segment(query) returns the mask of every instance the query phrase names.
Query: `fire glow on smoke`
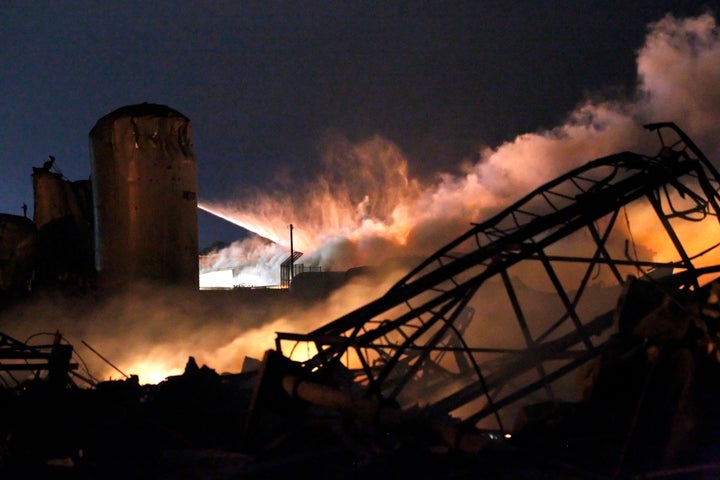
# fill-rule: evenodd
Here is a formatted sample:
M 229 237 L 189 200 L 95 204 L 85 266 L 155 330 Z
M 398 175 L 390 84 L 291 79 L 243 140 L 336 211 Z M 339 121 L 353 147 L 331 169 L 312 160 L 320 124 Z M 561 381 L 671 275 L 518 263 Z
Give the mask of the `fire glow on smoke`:
M 409 160 L 395 143 L 378 135 L 356 144 L 340 138 L 329 145 L 323 158 L 325 172 L 298 194 L 269 192 L 242 199 L 204 200 L 199 207 L 259 235 L 236 243 L 202 260 L 201 275 L 214 273 L 216 286 L 243 286 L 278 285 L 280 264 L 289 254 L 289 224 L 294 224 L 294 248 L 305 253 L 300 263 L 321 267 L 327 271 L 342 271 L 355 266 L 383 263 L 396 257 L 425 257 L 470 228 L 470 223 L 483 221 L 542 184 L 590 160 L 626 150 L 654 155 L 659 150 L 656 138 L 641 127 L 646 123 L 671 120 L 683 128 L 711 160 L 720 160 L 720 35 L 714 18 L 709 14 L 681 20 L 668 16 L 649 26 L 645 42 L 637 52 L 637 84 L 634 99 L 586 100 L 568 115 L 566 123 L 550 130 L 523 134 L 497 147 L 479 146 L 475 163 L 459 159 L 463 173 L 436 172 L 433 182 L 423 183 L 409 175 Z M 333 294 L 326 302 L 290 316 L 235 308 L 209 310 L 171 293 L 154 290 L 135 291 L 104 302 L 99 308 L 75 313 L 74 320 L 61 328 L 68 338 L 85 339 L 127 373 L 139 374 L 142 383 L 155 383 L 168 375 L 181 373 L 189 355 L 219 371 L 239 372 L 245 356 L 260 358 L 266 349 L 272 348 L 276 331 L 307 332 L 383 294 L 392 283 L 392 276 L 385 281 L 352 284 Z M 638 247 L 654 252 L 661 261 L 670 247 L 656 238 L 654 224 L 635 221 L 631 233 Z M 118 378 L 118 372 L 100 363 L 99 379 Z M 48 328 L 56 328 L 57 317 L 47 318 Z M 33 315 L 43 319 L 39 305 Z
M 674 121 L 690 135 L 710 159 L 718 158 L 717 126 L 720 121 L 720 45 L 715 18 L 709 14 L 681 20 L 668 16 L 650 26 L 645 43 L 637 53 L 638 81 L 634 100 L 585 101 L 570 113 L 566 123 L 551 130 L 520 135 L 514 140 L 495 148 L 479 147 L 477 163 L 467 165 L 461 175 L 438 172 L 432 184 L 424 185 L 409 175 L 408 160 L 397 145 L 379 135 L 354 145 L 341 138 L 329 145 L 323 158 L 325 173 L 297 194 L 269 193 L 247 198 L 201 202 L 201 208 L 274 242 L 260 245 L 256 239 L 235 243 L 215 256 L 216 261 L 205 264 L 202 273 L 234 267 L 237 273 L 232 281 L 237 285 L 279 284 L 279 265 L 289 254 L 289 223 L 295 224 L 294 236 L 295 248 L 306 253 L 298 263 L 321 266 L 326 270 L 342 270 L 354 266 L 381 262 L 397 256 L 425 256 L 468 229 L 470 222 L 482 221 L 542 184 L 587 161 L 624 150 L 655 154 L 658 148 L 656 139 L 642 128 L 642 124 L 660 121 Z M 649 241 L 653 238 L 640 229 L 636 235 Z M 661 246 L 651 246 L 662 256 Z
M 566 123 L 549 130 L 519 135 L 512 141 L 496 147 L 479 146 L 474 164 L 461 159 L 462 175 L 437 172 L 432 183 L 424 184 L 409 175 L 409 161 L 395 143 L 378 135 L 356 144 L 341 138 L 329 143 L 323 158 L 325 172 L 297 194 L 270 192 L 245 198 L 203 201 L 199 207 L 261 236 L 237 242 L 208 259 L 201 272 L 232 269 L 234 274 L 223 281 L 245 286 L 279 284 L 279 265 L 289 254 L 289 223 L 294 224 L 294 248 L 305 253 L 300 263 L 337 271 L 365 264 L 381 264 L 394 257 L 424 257 L 467 230 L 470 223 L 485 220 L 535 188 L 591 159 L 627 150 L 655 155 L 659 149 L 656 138 L 641 127 L 648 122 L 673 121 L 685 130 L 711 160 L 720 159 L 720 35 L 714 17 L 708 14 L 682 20 L 668 16 L 649 26 L 644 45 L 637 52 L 637 83 L 634 100 L 586 100 L 568 115 Z M 324 303 L 291 318 L 275 317 L 254 327 L 243 326 L 229 339 L 227 325 L 202 327 L 206 340 L 183 341 L 176 338 L 145 356 L 125 355 L 123 364 L 149 382 L 182 368 L 189 353 L 220 371 L 239 371 L 244 355 L 257 356 L 273 345 L 274 331 L 309 331 L 381 295 L 392 283 L 392 278 L 381 284 L 350 285 Z M 655 252 L 656 260 L 664 260 L 672 246 L 653 233 L 658 226 L 641 220 L 632 225 L 632 236 L 638 247 Z

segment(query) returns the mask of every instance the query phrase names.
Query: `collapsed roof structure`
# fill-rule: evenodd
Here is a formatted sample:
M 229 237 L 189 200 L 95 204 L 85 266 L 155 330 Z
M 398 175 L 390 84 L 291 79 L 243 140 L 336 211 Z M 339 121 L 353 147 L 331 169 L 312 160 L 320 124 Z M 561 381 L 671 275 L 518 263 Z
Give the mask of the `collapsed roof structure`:
M 711 295 L 701 284 L 720 268 L 707 262 L 718 245 L 718 226 L 720 174 L 688 136 L 673 123 L 658 123 L 645 126 L 659 136 L 660 150 L 654 157 L 626 151 L 594 160 L 547 183 L 438 250 L 389 289 L 385 295 L 307 334 L 277 332 L 276 351 L 296 360 L 311 377 L 382 404 L 392 403 L 406 409 L 419 406 L 434 414 L 459 420 L 458 431 L 476 428 L 495 433 L 494 439 L 515 432 L 526 422 L 530 404 L 583 401 L 597 382 L 597 369 L 585 365 L 616 346 L 618 335 L 639 336 L 641 345 L 685 338 L 689 321 L 707 354 L 715 351 L 716 319 L 701 315 Z M 662 252 L 637 249 L 631 226 L 640 214 L 647 226 L 649 212 L 658 226 L 655 243 L 665 245 Z M 670 304 L 683 312 L 683 321 L 658 314 L 655 309 L 667 309 Z M 638 342 L 626 341 L 623 355 L 638 347 Z M 638 330 L 645 315 L 656 314 Z M 687 224 L 700 228 L 691 234 Z
M 367 395 L 409 405 L 421 398 L 430 409 L 459 415 L 466 424 L 474 426 L 491 416 L 497 420 L 495 427 L 504 433 L 506 425 L 499 413 L 520 399 L 540 390 L 552 397 L 555 382 L 599 354 L 614 320 L 592 295 L 591 281 L 601 275 L 606 289 L 612 281 L 620 288 L 629 275 L 645 274 L 673 294 L 678 290 L 699 291 L 701 276 L 719 268 L 697 268 L 695 260 L 718 245 L 718 238 L 709 236 L 701 252 L 690 252 L 681 239 L 679 223 L 698 222 L 710 217 L 716 228 L 720 199 L 720 174 L 688 136 L 672 123 L 647 124 L 647 128 L 659 134 L 661 149 L 654 158 L 628 151 L 592 161 L 545 184 L 490 219 L 477 225 L 436 252 L 394 285 L 384 296 L 307 334 L 277 333 L 278 352 L 316 352 L 300 363 L 309 370 L 327 371 L 344 364 L 355 382 L 366 387 Z M 673 247 L 676 259 L 657 261 L 650 258 L 654 252 L 639 252 L 629 243 L 628 208 L 638 210 L 637 201 L 647 201 Z M 521 303 L 522 277 L 544 275 L 558 309 L 543 308 Z M 502 295 L 510 308 L 502 311 L 497 306 Z M 491 296 L 482 295 L 485 288 L 493 289 Z M 479 321 L 484 323 L 480 330 L 471 324 Z M 493 318 L 481 317 L 490 310 Z
M 173 444 L 165 435 L 180 422 L 192 422 L 205 439 L 220 431 L 232 446 L 248 454 L 232 472 L 249 479 L 288 472 L 287 448 L 273 462 L 272 449 L 289 437 L 281 418 L 307 415 L 306 405 L 337 410 L 383 429 L 401 429 L 415 440 L 427 432 L 450 450 L 475 454 L 510 435 L 568 462 L 582 458 L 582 467 L 564 468 L 565 478 L 609 476 L 644 473 L 663 468 L 696 468 L 696 472 L 720 469 L 701 455 L 683 456 L 687 448 L 709 439 L 720 418 L 700 407 L 716 402 L 720 393 L 696 376 L 716 372 L 720 284 L 712 281 L 720 268 L 712 259 L 720 243 L 720 174 L 686 134 L 671 122 L 646 125 L 659 136 L 660 149 L 654 157 L 626 151 L 594 160 L 547 183 L 438 250 L 403 277 L 381 297 L 309 333 L 277 332 L 275 350 L 267 352 L 249 396 L 219 393 L 232 379 L 221 380 L 189 361 L 184 388 L 180 378 L 169 379 L 154 392 L 134 384 L 117 398 L 134 404 L 123 413 L 128 416 L 143 412 L 155 422 L 166 421 L 154 433 L 153 448 Z M 177 403 L 198 406 L 206 394 L 205 411 L 247 411 L 247 416 L 217 423 L 217 432 L 197 413 L 180 409 Z M 652 251 L 634 241 L 634 233 L 648 230 L 654 225 Z M 26 349 L 14 342 L 0 343 L 0 354 L 11 346 L 13 357 Z M 466 466 L 452 478 L 469 478 L 478 472 Z M 361 477 L 356 460 L 332 472 L 354 470 Z M 117 385 L 103 388 L 103 402 L 108 402 L 108 392 L 119 392 Z M 301 470 L 297 454 L 293 472 L 309 473 L 314 465 Z M 644 439 L 651 447 L 632 450 L 631 445 Z M 226 426 L 244 424 L 243 432 L 228 432 Z M 419 419 L 428 429 L 406 428 Z M 223 445 L 217 438 L 199 447 Z M 688 414 L 689 402 L 699 411 Z M 696 419 L 704 413 L 702 429 Z

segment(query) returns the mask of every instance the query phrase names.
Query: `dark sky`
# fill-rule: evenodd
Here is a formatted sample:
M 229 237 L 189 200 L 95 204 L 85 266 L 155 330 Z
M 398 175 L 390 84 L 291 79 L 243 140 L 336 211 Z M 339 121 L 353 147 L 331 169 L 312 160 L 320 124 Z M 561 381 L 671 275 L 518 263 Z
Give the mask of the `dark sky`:
M 148 2 L 0 1 L 0 163 L 3 181 L 0 190 L 0 212 L 20 214 L 23 202 L 32 205 L 31 167 L 41 165 L 51 153 L 64 175 L 73 181 L 89 177 L 88 133 L 99 118 L 123 105 L 147 102 L 169 105 L 191 118 L 199 175 L 200 200 L 220 200 L 245 196 L 255 189 L 291 188 L 311 177 L 319 167 L 321 138 L 331 132 L 357 141 L 377 133 L 398 144 L 408 156 L 412 175 L 422 178 L 438 171 L 452 171 L 481 144 L 494 145 L 523 133 L 553 126 L 588 95 L 631 95 L 635 80 L 635 56 L 650 23 L 667 13 L 694 16 L 718 5 L 706 2 L 638 1 L 572 1 L 316 2 L 228 1 L 204 2 L 158 1 Z M 241 234 L 238 228 L 200 213 L 200 246 L 217 239 L 230 240 Z

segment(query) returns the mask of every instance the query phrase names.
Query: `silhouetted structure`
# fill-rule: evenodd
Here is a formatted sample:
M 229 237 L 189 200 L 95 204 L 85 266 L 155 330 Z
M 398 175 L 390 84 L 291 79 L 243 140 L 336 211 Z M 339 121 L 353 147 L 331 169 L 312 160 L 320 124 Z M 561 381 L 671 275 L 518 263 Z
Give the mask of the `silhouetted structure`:
M 192 146 L 190 119 L 167 106 L 144 103 L 120 108 L 101 118 L 89 133 L 92 146 L 92 173 L 96 234 L 96 248 L 95 265 L 102 283 L 121 283 L 137 279 L 146 279 L 198 288 L 197 168 Z

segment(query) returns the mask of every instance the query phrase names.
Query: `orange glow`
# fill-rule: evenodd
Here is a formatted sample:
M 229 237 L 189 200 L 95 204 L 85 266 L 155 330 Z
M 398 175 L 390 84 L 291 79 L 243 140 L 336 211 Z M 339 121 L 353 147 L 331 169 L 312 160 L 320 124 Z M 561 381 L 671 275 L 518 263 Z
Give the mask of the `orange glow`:
M 128 371 L 132 372 L 138 376 L 141 384 L 156 384 L 161 382 L 170 376 L 179 375 L 183 373 L 183 368 L 178 368 L 176 364 L 157 360 L 142 360 L 128 366 Z
M 293 238 L 295 250 L 306 253 L 300 262 L 310 265 L 321 265 L 324 270 L 342 270 L 356 266 L 379 262 L 400 254 L 408 245 L 409 234 L 422 218 L 419 213 L 429 210 L 431 202 L 421 198 L 422 189 L 418 181 L 409 177 L 407 161 L 397 146 L 379 137 L 374 137 L 355 146 L 341 140 L 329 146 L 323 159 L 326 169 L 322 175 L 295 194 L 262 194 L 243 201 L 217 202 L 200 202 L 200 208 L 249 230 L 274 243 L 274 255 L 269 253 L 272 247 L 264 245 L 265 252 L 252 252 L 238 242 L 234 248 L 246 257 L 255 256 L 256 260 L 273 268 L 289 254 L 289 224 L 294 224 Z
M 638 133 L 628 119 L 608 109 L 598 109 L 596 115 L 606 115 L 604 128 L 578 125 L 567 126 L 562 134 L 544 135 L 525 135 L 494 150 L 484 150 L 481 162 L 467 168 L 464 176 L 440 175 L 434 185 L 423 187 L 408 176 L 406 162 L 397 148 L 377 137 L 352 148 L 340 157 L 353 159 L 362 152 L 381 151 L 374 166 L 385 168 L 393 174 L 380 175 L 380 183 L 386 182 L 380 208 L 372 209 L 372 193 L 377 193 L 378 186 L 344 180 L 331 187 L 327 178 L 335 178 L 330 170 L 308 189 L 304 197 L 262 195 L 247 203 L 202 204 L 202 208 L 264 236 L 278 243 L 238 242 L 220 254 L 242 262 L 234 281 L 264 269 L 265 279 L 279 274 L 279 264 L 289 253 L 289 224 L 294 223 L 295 248 L 306 252 L 300 261 L 321 265 L 324 270 L 340 270 L 369 263 L 381 264 L 394 257 L 415 255 L 424 257 L 466 230 L 470 221 L 487 219 L 553 175 L 563 173 L 559 168 L 577 166 L 570 161 L 554 164 L 553 159 L 590 151 L 599 156 L 610 153 L 609 148 L 619 150 Z M 625 207 L 606 246 L 615 258 L 625 258 L 625 240 L 629 240 L 629 255 L 647 261 L 666 262 L 680 260 L 676 248 L 647 200 L 643 198 Z M 215 352 L 215 358 L 250 351 L 260 357 L 259 345 L 273 349 L 274 331 L 308 332 L 381 295 L 393 283 L 387 283 L 386 288 L 373 288 L 351 300 L 343 290 L 318 308 L 294 318 L 280 318 L 260 329 L 237 336 L 224 348 Z M 671 223 L 691 257 L 720 241 L 720 229 L 714 216 L 700 222 L 674 218 Z M 580 231 L 548 249 L 563 255 L 587 255 L 597 247 L 588 232 Z M 303 343 L 294 348 L 290 343 L 282 345 L 283 353 L 298 361 L 306 360 L 317 353 L 311 345 Z M 529 286 L 539 289 L 548 285 L 544 276 L 536 282 L 538 271 L 525 271 L 521 265 L 511 275 L 520 275 Z M 694 260 L 697 266 L 720 263 L 720 255 L 715 252 Z M 361 167 L 357 172 L 351 162 L 343 179 L 364 179 L 360 162 Z M 599 284 L 615 280 L 608 268 L 592 279 Z M 580 275 L 571 263 L 558 268 L 563 274 Z M 352 353 L 344 360 L 351 369 L 360 365 Z M 686 208 L 685 199 L 673 198 L 675 207 Z M 553 167 L 543 170 L 543 161 Z
M 443 183 L 409 195 L 393 194 L 388 196 L 398 199 L 383 219 L 353 217 L 361 208 L 351 208 L 344 202 L 332 203 L 329 197 L 322 196 L 331 208 L 331 215 L 320 218 L 309 225 L 318 230 L 295 228 L 303 240 L 298 244 L 312 249 L 300 260 L 320 263 L 324 269 L 358 266 L 371 259 L 381 264 L 394 256 L 417 254 L 425 256 L 451 238 L 467 230 L 468 224 L 442 215 L 445 206 L 465 206 L 447 211 L 466 215 L 473 211 L 491 215 L 505 197 L 478 183 L 481 175 L 470 173 L 464 181 L 446 179 Z M 235 311 L 229 314 L 225 323 L 203 326 L 200 341 L 196 331 L 189 331 L 187 339 L 153 350 L 153 355 L 124 355 L 121 368 L 140 375 L 147 382 L 181 370 L 189 354 L 195 356 L 199 364 L 206 364 L 219 371 L 238 372 L 245 357 L 261 358 L 266 350 L 275 348 L 275 333 L 279 331 L 301 333 L 311 331 L 380 296 L 409 268 L 418 263 L 411 259 L 405 265 L 382 280 L 359 280 L 336 291 L 325 301 L 292 314 L 254 320 L 253 327 L 234 319 Z M 217 275 L 233 286 L 276 285 L 280 264 L 289 254 L 288 247 L 255 237 L 235 244 L 212 256 L 211 264 L 202 266 L 203 275 Z M 624 207 L 606 247 L 615 258 L 625 258 L 625 239 L 630 240 L 629 256 L 660 262 L 680 260 L 675 248 L 651 206 L 643 199 Z M 672 225 L 691 257 L 720 241 L 720 228 L 714 216 L 701 221 L 671 220 Z M 266 225 L 265 232 L 271 224 L 279 241 L 279 233 L 288 234 L 289 221 L 282 217 L 282 209 L 277 209 L 277 215 L 255 215 L 263 209 L 241 209 L 236 206 L 226 210 L 229 218 L 246 219 L 248 225 Z M 564 255 L 588 255 L 595 247 L 589 232 L 580 231 L 548 249 Z M 302 343 L 294 349 L 292 344 L 284 343 L 281 351 L 296 361 L 306 360 L 317 353 L 310 344 Z M 538 290 L 547 283 L 545 278 L 534 281 L 539 272 L 519 266 L 510 275 L 520 275 L 528 286 Z M 720 263 L 720 256 L 715 252 L 693 260 L 697 266 Z M 333 230 L 341 217 L 354 219 L 355 230 L 349 226 Z M 360 366 L 353 352 L 342 360 L 351 368 Z M 611 274 L 603 270 L 603 274 L 593 278 L 593 282 L 613 281 Z M 322 219 L 332 218 L 326 234 L 321 229 Z M 498 338 L 513 339 L 512 334 L 496 331 Z M 492 303 L 492 298 L 481 304 L 485 312 Z M 579 275 L 578 271 L 568 264 L 569 274 Z M 301 204 L 295 206 L 295 214 L 301 213 Z M 264 211 L 273 211 L 271 201 Z M 311 212 L 302 214 L 309 220 Z M 238 327 L 230 330 L 230 323 Z
M 643 248 L 653 253 L 651 260 L 659 262 L 680 261 L 680 256 L 671 238 L 662 226 L 655 212 L 648 203 L 637 203 L 627 207 L 627 213 L 630 220 L 630 227 L 622 226 L 625 236 L 632 239 L 637 247 Z M 720 264 L 720 249 L 715 249 L 699 257 L 695 257 L 720 242 L 720 223 L 716 217 L 712 216 L 701 218 L 699 214 L 695 214 L 696 221 L 692 221 L 680 219 L 671 219 L 671 225 L 688 256 L 693 259 L 693 264 L 697 267 L 701 267 Z
M 241 198 L 210 199 L 205 193 L 199 207 L 260 235 L 238 242 L 201 260 L 200 271 L 208 286 L 258 286 L 279 284 L 279 265 L 289 254 L 289 224 L 294 224 L 294 247 L 305 254 L 299 263 L 321 267 L 325 271 L 342 271 L 363 265 L 384 265 L 398 258 L 408 259 L 410 268 L 467 230 L 472 222 L 482 222 L 542 184 L 593 159 L 623 151 L 654 155 L 659 149 L 657 138 L 642 127 L 644 122 L 674 120 L 715 163 L 720 153 L 720 98 L 717 93 L 720 56 L 715 19 L 708 14 L 689 19 L 665 18 L 650 26 L 645 42 L 637 51 L 638 85 L 632 99 L 576 99 L 580 105 L 568 114 L 564 122 L 549 129 L 524 133 L 500 145 L 482 145 L 482 131 L 475 146 L 446 171 L 425 172 L 423 178 L 411 174 L 410 161 L 395 143 L 378 135 L 357 143 L 338 137 L 324 143 L 321 172 L 315 180 L 276 191 L 253 192 Z M 238 372 L 246 356 L 261 358 L 264 350 L 274 347 L 275 331 L 307 332 L 383 294 L 398 277 L 396 272 L 385 280 L 346 285 L 321 303 L 290 315 L 235 304 L 209 309 L 170 289 L 140 288 L 88 305 L 82 299 L 38 301 L 24 307 L 20 317 L 11 309 L 0 316 L 4 330 L 20 340 L 40 331 L 60 330 L 78 346 L 83 338 L 126 373 L 139 375 L 145 384 L 183 371 L 188 355 L 218 371 Z M 625 239 L 633 239 L 630 254 L 658 261 L 677 260 L 675 249 L 648 205 L 639 203 L 628 206 L 629 231 L 621 215 L 615 227 L 619 233 L 608 248 L 616 256 L 623 256 Z M 691 257 L 720 240 L 720 228 L 710 219 L 702 222 L 672 222 Z M 584 254 L 591 239 L 578 234 L 553 247 L 561 254 Z M 118 378 L 119 374 L 79 346 L 79 350 L 98 378 Z M 523 278 L 530 288 L 542 288 L 530 269 L 510 272 Z M 696 265 L 720 264 L 718 252 L 695 259 Z M 493 313 L 502 309 L 490 295 L 481 306 Z M 492 331 L 493 335 L 516 342 L 506 331 Z M 308 357 L 313 352 L 296 350 L 294 357 Z M 504 328 L 495 321 L 484 330 Z M 601 273 L 594 281 L 613 280 Z
M 260 195 L 245 202 L 201 203 L 200 208 L 254 232 L 280 245 L 289 247 L 288 224 L 295 223 L 294 242 L 298 250 L 308 252 L 316 249 L 329 239 L 340 236 L 357 242 L 364 237 L 375 235 L 389 240 L 394 243 L 404 244 L 408 233 L 407 224 L 397 207 L 406 204 L 420 192 L 419 184 L 408 176 L 407 161 L 396 146 L 378 137 L 374 137 L 358 145 L 353 146 L 341 143 L 329 146 L 324 158 L 325 174 L 309 185 L 298 195 Z

